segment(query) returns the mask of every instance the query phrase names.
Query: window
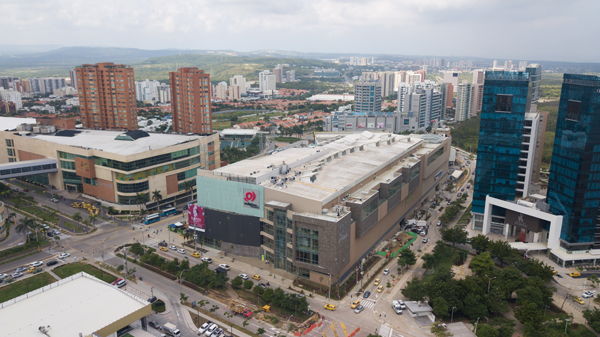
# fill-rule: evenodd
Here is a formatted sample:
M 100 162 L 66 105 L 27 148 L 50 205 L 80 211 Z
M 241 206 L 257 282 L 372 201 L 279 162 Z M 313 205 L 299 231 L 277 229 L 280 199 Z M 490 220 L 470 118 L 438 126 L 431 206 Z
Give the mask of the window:
M 579 120 L 581 108 L 581 101 L 569 100 L 567 104 L 566 113 L 566 119 L 578 122 Z
M 274 235 L 274 227 L 272 225 L 262 222 L 261 223 L 261 231 L 262 231 L 271 235 Z
M 429 166 L 431 164 L 438 158 L 443 154 L 444 150 L 444 148 L 442 147 L 434 153 L 428 157 L 427 162 L 427 166 Z
M 72 170 L 76 170 L 75 163 L 76 162 L 72 162 L 60 160 L 60 164 L 61 168 L 66 169 Z
M 13 150 L 14 149 L 8 148 L 7 149 L 8 155 L 11 156 L 15 156 Z
M 193 156 L 199 153 L 199 146 L 174 152 L 129 162 L 122 162 L 105 158 L 95 158 L 95 164 L 124 171 L 131 171 L 161 164 L 183 158 Z
M 59 150 L 59 154 L 60 158 L 65 159 L 73 160 L 75 159 L 75 155 L 73 154 L 67 153 L 60 151 Z
M 318 247 L 319 239 L 319 235 L 318 231 L 298 227 L 296 233 L 296 260 L 301 262 L 318 265 L 319 263 Z
M 149 189 L 149 185 L 148 181 L 143 182 L 130 184 L 127 184 L 117 183 L 117 191 L 123 193 L 136 193 L 146 191 Z
M 97 186 L 97 179 L 95 178 L 86 178 L 84 177 L 83 179 L 84 183 L 95 186 Z
M 496 111 L 499 112 L 511 112 L 512 110 L 512 102 L 513 96 L 511 95 L 507 95 L 500 94 L 496 95 Z

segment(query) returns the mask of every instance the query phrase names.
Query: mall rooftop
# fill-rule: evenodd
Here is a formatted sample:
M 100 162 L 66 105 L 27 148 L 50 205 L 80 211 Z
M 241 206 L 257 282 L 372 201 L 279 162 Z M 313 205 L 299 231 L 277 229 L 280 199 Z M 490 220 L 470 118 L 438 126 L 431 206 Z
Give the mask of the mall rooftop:
M 235 180 L 248 182 L 315 200 L 320 200 L 325 203 L 341 195 L 358 184 L 362 184 L 366 179 L 392 164 L 387 171 L 361 188 L 362 193 L 366 195 L 373 185 L 380 181 L 387 181 L 395 178 L 402 167 L 411 167 L 419 162 L 419 158 L 439 147 L 440 142 L 431 142 L 415 135 L 397 135 L 389 133 L 374 133 L 365 131 L 361 133 L 343 134 L 337 137 L 330 137 L 315 147 L 299 148 L 290 148 L 273 154 L 244 160 L 218 169 L 209 174 L 224 176 Z
M 63 130 L 52 134 L 36 134 L 26 131 L 14 132 L 23 136 L 49 142 L 86 149 L 91 149 L 103 151 L 120 155 L 131 155 L 172 146 L 203 138 L 203 136 L 193 135 L 164 134 L 156 133 L 149 133 L 140 130 L 126 131 L 86 130 Z

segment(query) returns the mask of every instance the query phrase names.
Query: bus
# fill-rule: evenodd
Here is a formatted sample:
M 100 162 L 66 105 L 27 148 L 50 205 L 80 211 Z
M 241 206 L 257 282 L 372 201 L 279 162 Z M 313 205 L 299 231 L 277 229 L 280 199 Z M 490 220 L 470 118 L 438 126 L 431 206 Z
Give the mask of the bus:
M 170 208 L 168 208 L 161 211 L 161 216 L 166 216 L 172 214 L 176 212 L 176 208 L 172 207 Z
M 149 224 L 160 220 L 161 217 L 160 214 L 156 213 L 152 214 L 151 214 L 145 217 L 144 223 L 147 224 Z

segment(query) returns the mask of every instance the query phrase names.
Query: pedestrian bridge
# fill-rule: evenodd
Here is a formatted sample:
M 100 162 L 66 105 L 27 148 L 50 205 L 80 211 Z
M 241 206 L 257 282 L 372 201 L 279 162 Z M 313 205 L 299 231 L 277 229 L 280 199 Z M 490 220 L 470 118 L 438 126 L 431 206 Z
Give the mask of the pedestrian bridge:
M 56 159 L 45 158 L 47 159 L 40 159 L 24 161 L 5 163 L 0 165 L 0 179 L 4 179 L 48 173 L 58 172 L 57 163 Z

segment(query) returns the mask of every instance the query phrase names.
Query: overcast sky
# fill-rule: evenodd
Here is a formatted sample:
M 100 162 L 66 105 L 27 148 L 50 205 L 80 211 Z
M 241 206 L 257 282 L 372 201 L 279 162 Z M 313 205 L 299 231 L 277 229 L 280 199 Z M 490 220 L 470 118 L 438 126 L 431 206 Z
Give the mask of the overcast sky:
M 266 50 L 274 49 L 307 52 L 333 52 L 417 55 L 466 56 L 520 60 L 544 60 L 600 62 L 600 29 L 598 25 L 600 1 L 595 0 L 127 0 L 1 0 L 0 5 L 0 29 L 3 33 L 0 44 L 58 44 L 68 46 L 108 46 L 150 49 L 176 48 L 185 49 L 229 49 L 239 51 Z

